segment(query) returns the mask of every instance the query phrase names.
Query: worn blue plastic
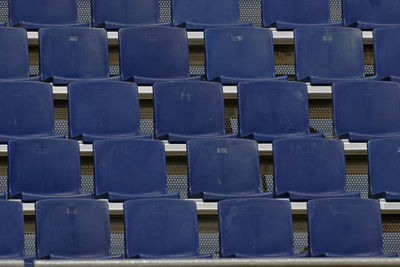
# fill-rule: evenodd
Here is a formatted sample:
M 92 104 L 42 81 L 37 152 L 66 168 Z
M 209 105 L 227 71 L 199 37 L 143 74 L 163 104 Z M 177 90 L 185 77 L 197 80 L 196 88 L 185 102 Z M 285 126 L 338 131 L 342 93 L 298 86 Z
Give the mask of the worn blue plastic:
M 172 24 L 168 22 L 162 23 L 159 22 L 160 11 L 159 10 L 159 0 L 115 0 L 111 1 L 107 0 L 92 0 L 92 24 L 96 27 L 103 27 L 107 30 L 117 30 L 121 28 L 134 26 L 145 25 L 162 26 Z
M 125 243 L 126 257 L 129 258 L 211 258 L 211 255 L 201 255 L 199 252 L 199 240 L 196 204 L 194 201 L 170 199 L 146 199 L 142 200 L 132 200 L 124 202 Z
M 31 255 L 27 256 L 24 252 L 24 223 L 23 208 L 21 202 L 0 200 L 0 216 L 1 220 L 0 227 L 0 260 L 25 260 L 25 267 L 31 266 L 33 267 L 33 261 L 36 257 L 36 255 Z
M 93 197 L 91 193 L 82 194 L 80 188 L 81 184 L 80 157 L 79 146 L 78 142 L 72 140 L 54 139 L 32 139 L 26 140 L 10 141 L 8 145 L 8 172 L 9 198 L 17 198 L 23 201 L 28 202 L 52 198 L 88 198 Z
M 76 0 L 9 0 L 9 14 L 11 26 L 17 26 L 22 27 L 28 30 L 37 30 L 45 27 L 68 26 L 80 27 L 84 26 L 88 26 L 88 22 L 78 22 L 77 17 L 77 5 Z
M 0 200 L 0 215 L 1 219 L 0 228 L 0 259 L 20 259 L 25 258 L 24 249 L 24 221 L 22 205 L 21 202 Z
M 265 193 L 261 192 L 259 164 L 258 146 L 256 141 L 253 140 L 216 138 L 214 139 L 192 140 L 187 142 L 189 189 L 189 197 L 196 198 L 202 197 L 204 201 L 216 201 L 233 198 L 244 198 L 248 197 L 253 198 L 257 197 L 268 198 L 273 197 L 272 193 Z
M 324 137 L 321 133 L 310 134 L 309 125 L 309 115 L 307 86 L 306 83 L 282 81 L 264 81 L 262 82 L 251 82 L 239 83 L 238 88 L 238 104 L 239 114 L 238 119 L 240 136 L 246 138 L 253 139 L 259 142 L 271 142 L 276 139 L 282 138 L 307 137 Z
M 400 138 L 390 138 L 388 139 L 382 139 L 370 140 L 368 143 L 368 157 L 369 175 L 370 197 L 377 198 L 385 198 L 386 201 L 400 201 L 400 182 L 399 178 L 400 168 Z
M 120 56 L 121 78 L 124 80 L 132 80 L 138 84 L 152 84 L 156 82 L 176 80 L 200 80 L 201 76 L 189 77 L 189 56 L 187 34 L 185 29 L 169 27 L 149 27 L 142 27 L 124 28 L 119 31 L 119 42 Z
M 54 135 L 54 128 L 53 103 L 53 97 L 52 86 L 48 84 L 37 82 L 31 82 L 24 81 L 20 82 L 0 82 L 0 143 L 6 143 L 11 140 L 15 139 L 49 137 L 65 137 L 62 135 Z
M 76 139 L 80 139 L 85 143 L 90 143 L 96 140 L 115 138 L 151 138 L 151 135 L 140 136 L 139 99 L 137 86 L 133 83 L 129 83 L 114 81 L 99 81 L 97 82 L 86 82 L 72 83 L 68 85 L 69 121 L 69 126 L 70 136 Z
M 239 0 L 189 0 L 191 1 L 183 0 L 172 0 L 172 14 L 174 26 L 182 26 L 189 30 L 203 30 L 210 27 L 233 26 L 251 26 L 252 22 L 241 22 L 240 17 Z
M 179 193 L 167 193 L 167 180 L 165 156 L 165 150 L 163 142 L 155 140 L 104 140 L 94 142 L 93 147 L 94 162 L 95 184 L 95 193 L 98 198 L 106 198 L 110 201 L 123 201 L 131 199 L 150 198 L 179 198 Z
M 400 19 L 399 15 L 400 11 L 400 1 L 398 0 L 343 0 L 343 18 L 345 26 L 356 27 L 365 30 L 369 30 L 380 27 L 385 27 L 397 25 L 400 25 Z
M 25 29 L 14 28 L 8 27 L 0 27 L 0 39 L 2 40 L 0 43 L 0 80 L 39 80 L 39 77 L 29 77 L 29 63 L 28 44 L 27 33 Z
M 287 139 L 277 140 L 273 142 L 274 169 L 274 181 L 275 193 L 277 197 L 287 197 L 292 201 L 305 201 L 316 198 L 339 197 L 360 197 L 360 192 L 346 192 L 346 173 L 344 147 L 343 143 L 339 140 L 332 140 L 316 138 L 302 139 Z
M 329 199 L 318 199 L 312 200 L 307 203 L 308 217 L 308 231 L 310 250 L 311 256 L 342 257 L 380 257 L 385 256 L 383 252 L 382 231 L 381 220 L 380 205 L 378 200 L 364 199 L 338 198 L 333 198 Z M 397 256 L 397 254 L 387 255 L 390 256 Z
M 400 27 L 390 27 L 386 28 L 381 28 L 373 30 L 374 44 L 374 58 L 375 74 L 378 79 L 392 81 L 396 82 L 400 82 L 400 53 L 399 49 L 400 43 Z M 400 0 L 399 3 L 400 6 Z
M 294 30 L 295 43 L 296 79 L 299 81 L 309 81 L 313 84 L 328 85 L 338 81 L 349 80 L 360 80 L 364 79 L 364 60 L 363 43 L 361 30 L 341 27 L 307 27 Z
M 262 0 L 262 9 L 263 27 L 274 27 L 278 30 L 291 30 L 302 27 L 321 26 L 342 26 L 343 22 L 338 22 L 334 23 L 330 22 L 330 0 Z
M 366 82 L 349 82 L 337 83 L 332 86 L 333 120 L 335 135 L 340 137 L 347 138 L 351 141 L 365 141 L 376 138 L 395 137 L 400 137 L 400 84 L 392 82 L 385 82 L 370 81 Z
M 220 251 L 221 257 L 251 258 L 272 257 L 285 257 L 304 256 L 304 254 L 298 255 L 294 254 L 293 242 L 292 219 L 291 206 L 289 201 L 283 200 L 255 199 L 231 199 L 218 202 L 219 233 Z
M 181 143 L 191 139 L 199 138 L 222 137 L 236 137 L 236 135 L 225 135 L 224 102 L 223 92 L 221 84 L 209 82 L 191 81 L 175 82 L 155 83 L 154 87 L 154 109 L 155 137 L 161 139 L 167 139 L 172 143 Z
M 218 28 L 212 28 L 204 30 L 204 36 L 206 59 L 206 76 L 207 80 L 218 81 L 225 84 L 235 84 L 242 81 L 262 80 L 269 79 L 275 79 L 274 51 L 273 46 L 273 39 L 271 30 L 258 28 L 244 27 L 222 27 Z M 288 79 L 284 76 L 277 78 L 282 79 Z
M 41 80 L 48 81 L 58 85 L 64 85 L 75 81 L 79 81 L 91 79 L 98 79 L 103 80 L 109 78 L 108 47 L 106 30 L 100 29 L 77 27 L 60 27 L 56 28 L 46 28 L 39 30 L 40 56 Z
M 110 232 L 108 208 L 107 202 L 97 200 L 81 199 L 65 199 L 53 200 L 43 200 L 36 202 L 35 208 L 36 216 L 36 251 L 39 259 L 80 259 L 84 258 L 91 259 L 106 259 L 121 258 L 121 255 L 110 255 Z

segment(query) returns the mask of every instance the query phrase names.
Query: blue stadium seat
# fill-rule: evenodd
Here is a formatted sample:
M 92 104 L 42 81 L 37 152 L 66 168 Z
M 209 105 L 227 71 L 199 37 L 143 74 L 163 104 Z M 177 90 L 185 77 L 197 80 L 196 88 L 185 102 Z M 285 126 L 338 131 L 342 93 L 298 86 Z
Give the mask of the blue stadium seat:
M 219 233 L 220 253 L 222 257 L 250 258 L 273 257 L 289 257 L 304 256 L 307 254 L 302 254 L 298 255 L 294 254 L 293 241 L 292 218 L 291 206 L 289 201 L 283 200 L 255 199 L 232 199 L 218 202 Z
M 385 80 L 397 82 L 400 82 L 400 53 L 399 49 L 400 43 L 400 27 L 388 27 L 386 28 L 381 28 L 373 30 L 374 43 L 374 47 L 375 73 L 376 77 L 380 80 Z M 400 0 L 399 3 L 400 6 Z
M 239 133 L 241 137 L 253 139 L 259 142 L 271 142 L 276 139 L 284 138 L 303 137 L 324 137 L 321 133 L 310 134 L 309 125 L 309 115 L 307 86 L 306 83 L 282 81 L 263 81 L 261 82 L 247 82 L 238 84 Z
M 347 138 L 351 141 L 365 141 L 376 138 L 393 137 L 400 137 L 400 84 L 391 82 L 366 81 L 368 82 L 349 82 L 337 83 L 332 86 L 333 120 L 335 135 L 343 138 Z
M 370 197 L 377 198 L 385 198 L 386 201 L 400 201 L 400 182 L 399 178 L 400 168 L 400 155 L 399 151 L 400 143 L 400 138 L 395 138 L 391 139 L 382 139 L 370 140 L 368 143 L 368 157 L 369 175 Z
M 142 136 L 140 134 L 139 106 L 138 91 L 137 86 L 133 83 L 129 83 L 114 81 L 100 81 L 96 82 L 86 82 L 72 83 L 68 85 L 69 121 L 70 138 L 80 139 L 85 143 L 90 143 L 96 140 L 115 138 L 151 138 L 151 134 Z
M 9 14 L 11 26 L 17 26 L 22 27 L 28 30 L 36 30 L 47 27 L 66 26 L 89 26 L 87 22 L 78 22 L 77 17 L 77 5 L 76 0 L 9 0 Z
M 0 226 L 0 258 L 2 259 L 22 260 L 21 259 L 25 260 L 25 266 L 33 266 L 33 261 L 36 256 L 29 256 L 25 255 L 24 250 L 24 221 L 22 203 L 15 201 L 10 201 L 0 200 L 0 219 L 1 217 Z
M 102 80 L 109 79 L 108 47 L 107 40 L 107 35 L 105 29 L 100 29 L 77 27 L 60 27 L 56 28 L 46 28 L 39 30 L 40 56 L 41 80 L 52 82 L 57 85 L 64 85 L 73 82 L 85 80 Z M 119 81 L 119 76 L 112 78 Z
M 86 199 L 63 199 L 53 200 L 43 200 L 36 202 L 35 206 L 36 216 L 36 248 L 38 259 L 116 259 L 120 259 L 122 255 L 110 255 L 110 233 L 108 207 L 108 203 L 103 201 Z
M 144 199 L 140 200 L 132 200 L 124 202 L 125 243 L 126 257 L 129 258 L 211 258 L 211 255 L 200 255 L 199 250 L 198 225 L 196 205 L 193 201 L 170 199 Z
M 92 193 L 82 194 L 80 189 L 81 185 L 80 158 L 79 146 L 78 142 L 72 140 L 52 139 L 33 139 L 27 140 L 10 141 L 8 145 L 8 168 L 9 198 L 17 198 L 27 202 L 53 198 L 92 198 Z
M 219 83 L 192 81 L 182 82 L 172 82 L 158 83 L 154 84 L 154 109 L 155 137 L 161 139 L 167 139 L 172 143 L 181 143 L 191 139 L 217 137 L 236 137 L 236 134 L 225 135 L 224 102 L 222 87 Z
M 287 197 L 292 201 L 305 201 L 316 198 L 339 197 L 360 197 L 360 192 L 346 192 L 346 174 L 344 148 L 343 143 L 339 140 L 332 140 L 316 138 L 302 139 L 287 139 L 277 140 L 273 142 L 274 169 L 274 184 L 276 197 Z
M 205 50 L 206 58 L 206 76 L 207 80 L 211 80 L 218 81 L 225 84 L 235 84 L 239 82 L 246 81 L 273 79 L 287 79 L 287 76 L 275 77 L 274 53 L 272 32 L 268 29 L 245 27 L 222 27 L 206 29 L 204 33 Z
M 400 11 L 400 0 L 371 0 L 367 1 L 363 0 L 343 0 L 343 18 L 345 26 L 356 27 L 365 30 L 369 30 L 380 27 L 385 27 L 389 26 L 400 25 L 400 19 L 399 15 Z
M 107 30 L 117 30 L 121 28 L 134 26 L 145 25 L 162 26 L 172 24 L 168 22 L 164 23 L 159 23 L 159 0 L 115 0 L 111 1 L 107 0 L 92 0 L 92 24 L 96 27 L 103 27 Z
M 2 40 L 0 43 L 0 80 L 34 80 L 39 81 L 41 77 L 29 77 L 29 63 L 28 44 L 27 33 L 25 29 L 21 29 L 8 27 L 0 27 L 0 39 Z
M 37 82 L 20 81 L 18 82 L 0 82 L 0 143 L 6 143 L 11 140 L 17 139 L 30 138 L 53 137 L 66 137 L 62 135 L 55 135 L 54 130 L 53 101 L 53 97 L 52 86 L 48 84 Z
M 183 0 L 172 0 L 172 14 L 174 26 L 182 26 L 189 30 L 203 30 L 210 27 L 233 26 L 251 26 L 252 22 L 240 22 L 240 17 L 239 0 L 189 0 L 191 1 Z
M 216 201 L 233 198 L 269 198 L 274 197 L 272 193 L 265 193 L 261 192 L 258 147 L 257 142 L 253 140 L 235 139 L 204 139 L 202 140 L 192 140 L 187 142 L 189 189 L 190 197 L 195 198 L 202 197 L 204 201 Z
M 132 80 L 138 84 L 152 84 L 156 82 L 176 80 L 201 80 L 200 76 L 189 77 L 189 56 L 187 34 L 185 29 L 169 27 L 154 27 L 148 26 L 146 27 L 138 27 L 126 28 L 119 30 L 119 38 L 120 60 L 121 76 L 123 80 Z
M 104 140 L 94 142 L 93 147 L 94 162 L 95 184 L 95 193 L 98 198 L 106 198 L 110 201 L 123 201 L 131 199 L 150 198 L 179 198 L 179 193 L 167 193 L 167 180 L 165 154 L 164 144 L 160 141 L 154 140 L 125 140 Z
M 312 200 L 307 203 L 308 217 L 308 230 L 310 250 L 311 256 L 340 257 L 380 257 L 385 256 L 383 252 L 382 231 L 381 220 L 380 205 L 378 200 L 364 199 L 340 198 L 333 198 L 329 199 L 318 199 Z M 397 254 L 387 255 L 388 256 L 397 256 Z
M 299 81 L 309 81 L 313 84 L 327 85 L 338 81 L 351 80 L 364 80 L 364 60 L 363 43 L 361 30 L 341 27 L 307 27 L 294 30 L 295 40 L 296 79 Z
M 277 30 L 291 30 L 302 27 L 319 26 L 342 26 L 343 22 L 338 22 L 334 23 L 330 22 L 330 0 L 262 0 L 263 26 L 266 27 L 276 27 Z

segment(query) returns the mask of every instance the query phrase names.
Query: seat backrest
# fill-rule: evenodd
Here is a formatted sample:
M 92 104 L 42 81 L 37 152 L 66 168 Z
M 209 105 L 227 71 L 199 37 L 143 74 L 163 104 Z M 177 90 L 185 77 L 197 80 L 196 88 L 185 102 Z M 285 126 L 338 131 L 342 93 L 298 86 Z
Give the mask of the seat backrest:
M 399 151 L 400 143 L 400 139 L 396 138 L 391 139 L 380 139 L 370 140 L 368 143 L 368 157 L 369 179 L 370 193 L 374 195 L 380 194 L 386 192 L 391 192 L 400 193 L 400 183 L 399 179 L 400 171 L 400 155 Z
M 346 183 L 344 145 L 340 140 L 333 140 L 314 138 L 304 139 L 294 138 L 296 139 L 277 140 L 273 142 L 274 170 L 274 178 L 275 194 L 278 196 L 286 196 L 290 191 L 308 194 L 326 193 L 345 192 Z
M 52 85 L 38 82 L 2 82 L 0 85 L 0 135 L 17 136 L 40 134 L 54 134 L 53 98 Z
M 343 14 L 344 26 L 354 26 L 357 22 L 361 22 L 367 24 L 365 27 L 370 29 L 375 27 L 367 25 L 369 24 L 373 25 L 376 24 L 384 24 L 381 26 L 385 26 L 385 24 L 400 24 L 400 19 L 399 15 L 400 9 L 400 1 L 398 0 L 343 0 Z
M 46 195 L 69 194 L 80 194 L 80 155 L 78 142 L 72 140 L 54 139 L 31 139 L 27 140 L 10 141 L 8 145 L 8 164 L 9 192 L 10 196 L 17 196 L 22 193 Z
M 9 0 L 9 6 L 10 24 L 17 27 L 20 22 L 28 22 L 40 24 L 62 24 L 73 23 L 77 22 L 77 5 L 76 0 Z
M 330 21 L 330 0 L 262 0 L 263 27 L 267 27 L 274 26 L 277 21 L 293 23 L 326 23 Z
M 196 205 L 194 201 L 167 199 L 143 199 L 141 200 L 133 200 L 124 202 L 125 243 L 126 255 L 127 258 L 138 257 L 187 257 L 199 255 L 198 226 Z
M 208 134 L 224 135 L 225 131 L 224 108 L 224 100 L 222 86 L 218 83 L 194 81 L 186 82 L 174 82 L 156 83 L 154 86 L 154 107 L 155 137 L 162 138 L 169 134 L 193 135 Z
M 281 81 L 266 81 L 264 82 L 259 82 L 239 83 L 238 88 L 239 131 L 241 136 L 246 136 L 254 133 L 269 134 L 283 134 L 300 133 L 309 134 L 309 120 L 308 97 L 307 87 L 306 83 Z
M 285 200 L 251 199 L 235 199 L 231 200 L 223 200 L 218 203 L 219 230 L 221 257 L 227 257 L 241 255 L 253 257 L 277 256 L 290 256 L 294 254 L 293 247 L 292 216 L 290 202 Z
M 130 133 L 135 134 L 139 134 L 140 130 L 139 107 L 139 103 L 138 90 L 136 84 L 114 81 L 100 81 L 98 82 L 84 82 L 72 83 L 68 85 L 69 125 L 70 137 L 76 138 L 83 134 L 101 135 L 124 134 Z
M 19 258 L 24 256 L 24 221 L 22 205 L 20 202 L 12 201 L 0 200 L 0 215 L 1 219 L 0 224 L 0 256 L 3 258 Z
M 166 193 L 167 180 L 164 144 L 160 141 L 154 140 L 104 140 L 95 142 L 93 146 L 95 177 L 95 191 L 96 195 L 101 195 L 110 192 L 115 192 L 124 194 L 145 193 Z
M 28 46 L 27 33 L 25 29 L 6 27 L 0 27 L 0 39 L 2 40 L 0 43 L 0 79 L 24 79 L 29 78 L 29 63 Z
M 364 61 L 363 44 L 361 30 L 341 27 L 308 27 L 294 30 L 295 43 L 296 79 L 300 81 L 307 80 L 312 76 L 328 79 L 347 79 L 345 78 L 359 79 L 364 78 Z
M 332 86 L 333 116 L 333 120 L 335 135 L 340 136 L 351 132 L 363 134 L 376 134 L 376 135 L 395 132 L 400 132 L 400 84 L 391 82 L 367 81 L 369 82 L 347 82 L 337 83 Z
M 400 76 L 400 51 L 398 48 L 400 45 L 400 27 L 389 27 L 385 28 L 378 28 L 373 31 L 374 43 L 374 59 L 375 73 L 378 79 L 383 79 L 389 76 Z
M 193 140 L 187 142 L 188 163 L 189 187 L 189 194 L 193 197 L 201 196 L 203 192 L 228 194 L 237 193 L 260 193 L 260 179 L 258 149 L 257 142 L 252 140 L 234 139 L 201 139 Z
M 237 23 L 240 17 L 239 2 L 238 0 L 193 0 L 189 1 L 185 0 L 172 0 L 172 10 L 173 22 L 174 26 L 180 25 L 186 22 L 202 23 L 207 24 L 222 24 Z
M 308 227 L 310 251 L 311 256 L 331 255 L 334 256 L 379 256 L 383 255 L 382 242 L 382 230 L 379 200 L 347 198 L 332 198 L 330 199 L 317 199 L 308 201 L 307 205 L 308 215 Z
M 92 0 L 92 17 L 94 26 L 98 26 L 106 22 L 113 22 L 125 24 L 134 24 L 157 23 L 159 18 L 159 0 L 115 0 L 111 1 L 107 0 Z
M 105 30 L 101 29 L 77 27 L 59 27 L 55 28 L 45 28 L 39 30 L 40 54 L 40 63 L 42 80 L 47 80 L 56 76 L 59 77 L 74 79 L 84 79 L 107 78 L 109 74 L 108 52 L 107 35 Z
M 36 248 L 38 258 L 56 257 L 69 258 L 77 258 L 81 257 L 94 258 L 109 256 L 110 244 L 110 234 L 108 206 L 107 202 L 95 200 L 81 199 L 63 199 L 61 200 L 41 200 L 37 202 L 35 207 L 36 215 Z
M 122 79 L 126 80 L 130 79 L 134 76 L 164 78 L 184 78 L 189 77 L 189 57 L 187 35 L 186 30 L 181 28 L 165 27 L 143 27 L 123 28 L 119 32 L 120 66 Z
M 245 27 L 222 27 L 218 28 L 209 28 L 204 31 L 206 60 L 206 76 L 207 80 L 213 80 L 221 76 L 244 78 L 273 78 L 275 73 L 274 56 L 272 32 L 268 29 Z

